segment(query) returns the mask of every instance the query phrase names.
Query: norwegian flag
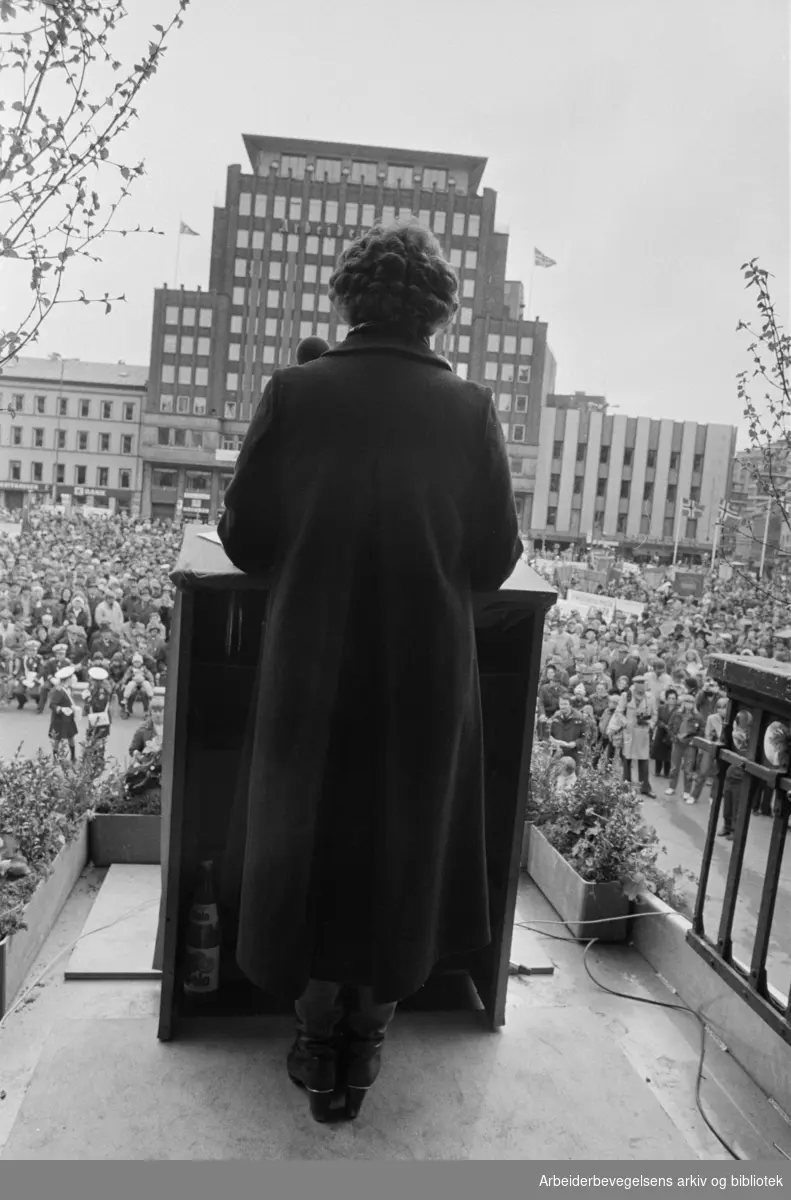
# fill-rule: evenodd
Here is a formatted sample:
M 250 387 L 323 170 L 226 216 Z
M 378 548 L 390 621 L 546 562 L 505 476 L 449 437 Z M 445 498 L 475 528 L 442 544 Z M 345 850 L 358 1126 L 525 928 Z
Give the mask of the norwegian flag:
M 703 512 L 703 508 L 690 499 L 684 499 L 682 502 L 682 513 L 689 519 L 699 518 Z
M 534 248 L 534 260 L 535 266 L 539 267 L 548 268 L 558 264 L 552 259 L 536 248 Z

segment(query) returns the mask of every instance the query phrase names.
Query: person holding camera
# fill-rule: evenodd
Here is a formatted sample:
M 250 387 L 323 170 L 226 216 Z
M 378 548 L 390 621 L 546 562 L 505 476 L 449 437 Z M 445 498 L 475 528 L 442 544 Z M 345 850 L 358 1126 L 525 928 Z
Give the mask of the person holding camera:
M 641 794 L 650 797 L 655 795 L 650 785 L 649 766 L 652 735 L 657 722 L 657 708 L 653 695 L 646 690 L 645 675 L 638 675 L 633 678 L 630 689 L 622 694 L 618 709 L 624 721 L 623 732 L 623 749 L 624 777 L 627 782 L 633 782 L 633 770 L 636 769 Z

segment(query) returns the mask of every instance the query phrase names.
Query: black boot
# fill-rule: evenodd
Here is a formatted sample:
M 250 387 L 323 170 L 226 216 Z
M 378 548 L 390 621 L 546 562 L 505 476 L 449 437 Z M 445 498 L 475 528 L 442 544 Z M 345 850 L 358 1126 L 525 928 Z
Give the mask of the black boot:
M 315 1120 L 323 1123 L 330 1119 L 331 1102 L 336 1089 L 336 1072 L 340 1042 L 337 1027 L 343 1015 L 343 1008 L 337 1003 L 340 986 L 312 980 L 306 992 L 295 1005 L 297 1016 L 297 1037 L 287 1057 L 288 1074 L 294 1083 L 308 1092 L 311 1113 Z
M 342 1075 L 346 1093 L 345 1116 L 349 1119 L 356 1119 L 366 1095 L 377 1079 L 381 1068 L 381 1052 L 388 1026 L 395 1012 L 396 1003 L 374 1005 L 370 989 L 360 989 L 360 1004 L 347 1013 L 342 1056 Z

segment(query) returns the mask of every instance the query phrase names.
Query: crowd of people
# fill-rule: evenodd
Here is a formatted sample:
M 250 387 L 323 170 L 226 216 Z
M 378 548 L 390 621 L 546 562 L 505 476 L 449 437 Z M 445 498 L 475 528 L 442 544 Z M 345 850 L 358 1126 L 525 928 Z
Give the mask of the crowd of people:
M 642 794 L 654 798 L 657 785 L 668 802 L 680 792 L 685 804 L 695 805 L 713 785 L 718 773 L 714 755 L 694 743 L 697 738 L 715 745 L 722 741 L 728 715 L 728 699 L 709 669 L 711 657 L 720 654 L 790 662 L 787 606 L 779 590 L 746 577 L 732 577 L 724 587 L 715 576 L 703 571 L 699 596 L 678 596 L 671 576 L 649 586 L 641 569 L 615 570 L 585 603 L 576 603 L 574 585 L 583 585 L 568 568 L 559 573 L 544 560 L 537 567 L 556 585 L 562 572 L 561 603 L 550 611 L 545 628 L 537 711 L 537 736 L 549 744 L 558 761 L 558 790 L 572 788 L 583 755 L 594 768 L 622 770 L 625 779 L 638 785 Z M 735 804 L 743 778 L 742 768 L 734 764 L 726 770 L 720 836 L 732 839 Z M 751 718 L 747 709 L 737 713 L 732 734 L 733 748 L 743 750 L 748 742 Z M 752 805 L 759 815 L 771 816 L 771 793 L 757 791 Z M 619 611 L 617 600 L 630 601 Z
M 107 735 L 110 705 L 115 697 L 123 719 L 130 718 L 138 701 L 148 717 L 156 691 L 163 695 L 167 676 L 167 647 L 175 593 L 169 578 L 184 532 L 170 523 L 138 519 L 125 514 L 94 516 L 40 508 L 31 511 L 20 527 L 10 528 L 9 514 L 0 512 L 0 703 L 23 709 L 29 705 L 50 716 L 50 736 L 54 744 L 67 743 L 73 758 L 76 732 L 74 684 L 80 684 L 81 700 L 88 727 L 87 740 L 99 744 Z

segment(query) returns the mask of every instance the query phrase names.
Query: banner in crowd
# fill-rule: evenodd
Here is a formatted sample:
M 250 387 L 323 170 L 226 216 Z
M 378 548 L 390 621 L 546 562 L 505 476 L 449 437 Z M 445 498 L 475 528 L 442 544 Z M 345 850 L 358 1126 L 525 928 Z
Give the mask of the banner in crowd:
M 535 570 L 547 574 L 551 577 L 554 573 L 557 564 L 554 560 L 539 557 L 534 559 L 533 565 Z
M 571 606 L 579 609 L 581 612 L 584 607 L 586 617 L 591 609 L 596 608 L 601 612 L 604 619 L 609 623 L 613 620 L 616 603 L 615 599 L 569 588 L 566 599 Z
M 645 605 L 640 602 L 619 598 L 615 598 L 615 610 L 626 615 L 642 618 L 645 610 Z
M 594 571 L 607 573 L 614 564 L 615 561 L 614 556 L 606 554 L 594 554 L 592 557 L 592 566 Z
M 674 584 L 674 589 L 677 595 L 684 597 L 692 597 L 699 598 L 703 596 L 705 576 L 701 573 L 677 571 L 675 575 Z
M 647 590 L 654 590 L 658 588 L 665 582 L 666 576 L 666 571 L 662 568 L 646 568 L 643 573 L 643 582 Z
M 594 571 L 581 567 L 580 564 L 571 563 L 562 565 L 562 575 L 560 566 L 558 569 L 559 579 L 567 580 L 573 577 L 580 590 L 593 593 L 599 587 L 607 587 L 607 572 Z

